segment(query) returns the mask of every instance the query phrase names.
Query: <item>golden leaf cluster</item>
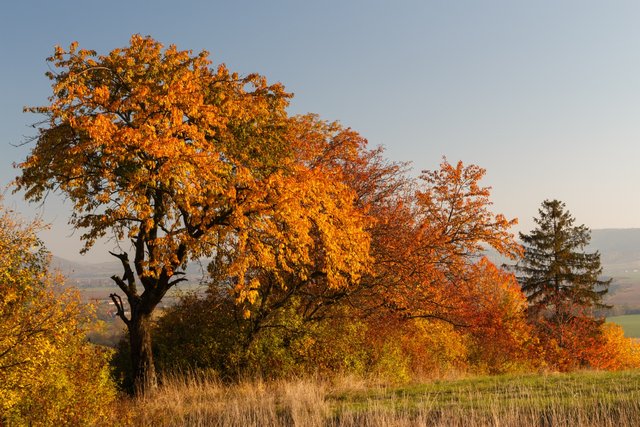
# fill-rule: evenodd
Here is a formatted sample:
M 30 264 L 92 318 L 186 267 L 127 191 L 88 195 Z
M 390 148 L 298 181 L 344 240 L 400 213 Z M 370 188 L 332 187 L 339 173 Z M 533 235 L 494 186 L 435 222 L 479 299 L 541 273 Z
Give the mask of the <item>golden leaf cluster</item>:
M 74 423 L 80 425 L 88 425 L 107 417 L 109 403 L 115 399 L 115 388 L 110 380 L 107 358 L 108 354 L 85 341 L 83 326 L 89 313 L 85 313 L 75 292 L 64 289 L 59 275 L 48 272 L 48 255 L 35 235 L 40 226 L 36 223 L 25 224 L 0 204 L 0 324 L 0 418 L 12 425 Z

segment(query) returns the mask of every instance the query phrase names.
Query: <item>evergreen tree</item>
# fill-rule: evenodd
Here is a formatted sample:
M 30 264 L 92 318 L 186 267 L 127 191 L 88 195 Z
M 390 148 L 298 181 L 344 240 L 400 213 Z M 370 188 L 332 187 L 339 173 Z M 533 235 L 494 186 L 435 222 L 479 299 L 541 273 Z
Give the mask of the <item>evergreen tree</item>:
M 545 200 L 539 210 L 539 217 L 534 219 L 538 226 L 528 234 L 519 233 L 524 247 L 524 255 L 515 268 L 519 274 L 518 279 L 528 299 L 530 316 L 534 318 L 542 316 L 552 323 L 561 324 L 569 322 L 577 315 L 591 315 L 593 309 L 609 307 L 602 302 L 611 280 L 599 280 L 602 272 L 599 252 L 586 253 L 585 250 L 591 238 L 589 229 L 585 225 L 574 226 L 574 219 L 566 209 L 564 203 L 557 200 Z

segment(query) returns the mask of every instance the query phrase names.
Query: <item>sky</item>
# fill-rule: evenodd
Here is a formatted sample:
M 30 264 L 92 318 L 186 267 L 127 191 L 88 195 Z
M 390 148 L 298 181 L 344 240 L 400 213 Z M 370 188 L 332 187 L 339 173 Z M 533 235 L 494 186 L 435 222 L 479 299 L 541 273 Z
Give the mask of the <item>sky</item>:
M 43 206 L 27 204 L 7 186 L 19 172 L 12 166 L 26 157 L 31 145 L 18 146 L 35 133 L 31 127 L 40 117 L 22 112 L 24 106 L 45 105 L 51 92 L 46 60 L 56 45 L 67 46 L 73 41 L 102 53 L 127 45 L 131 34 L 149 35 L 166 45 L 175 44 L 179 49 L 208 50 L 215 65 L 221 63 L 242 74 L 258 72 L 272 82 L 281 81 L 295 96 L 289 109 L 292 114 L 313 112 L 328 120 L 337 120 L 365 136 L 372 147 L 383 145 L 390 160 L 412 162 L 413 174 L 437 168 L 442 159 L 480 165 L 488 171 L 483 183 L 492 187 L 493 210 L 520 221 L 514 231 L 530 231 L 541 201 L 555 198 L 564 201 L 578 223 L 593 228 L 640 228 L 640 1 L 526 1 L 512 0 L 392 1 L 179 1 L 20 1 L 3 3 L 0 24 L 0 179 L 5 204 L 28 218 L 39 216 L 52 227 L 41 236 L 53 254 L 72 260 L 97 261 L 108 260 L 107 247 L 100 245 L 84 256 L 79 256 L 80 236 L 67 225 L 70 209 L 60 196 L 51 196 Z

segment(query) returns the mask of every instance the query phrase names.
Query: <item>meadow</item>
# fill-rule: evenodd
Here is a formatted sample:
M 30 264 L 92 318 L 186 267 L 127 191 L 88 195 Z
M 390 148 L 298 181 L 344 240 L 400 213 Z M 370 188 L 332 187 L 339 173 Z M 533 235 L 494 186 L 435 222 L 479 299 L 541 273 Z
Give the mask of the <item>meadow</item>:
M 609 322 L 615 323 L 621 326 L 624 330 L 625 336 L 631 338 L 640 338 L 640 314 L 628 314 L 630 315 L 625 315 L 608 317 L 607 320 Z
M 153 395 L 137 398 L 126 398 L 118 421 L 143 426 L 217 425 L 222 426 L 415 426 L 419 425 L 454 426 L 636 426 L 640 417 L 640 372 L 590 372 L 565 374 L 514 375 L 479 377 L 401 385 L 347 377 L 333 379 L 311 378 L 267 382 L 252 380 L 227 386 L 211 378 L 176 377 L 164 379 L 164 385 Z

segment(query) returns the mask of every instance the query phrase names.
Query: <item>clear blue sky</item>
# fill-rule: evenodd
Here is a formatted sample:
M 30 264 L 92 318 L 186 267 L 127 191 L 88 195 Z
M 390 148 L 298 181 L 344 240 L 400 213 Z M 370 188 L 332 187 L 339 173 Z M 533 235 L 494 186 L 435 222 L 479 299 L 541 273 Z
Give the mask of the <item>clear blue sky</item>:
M 451 161 L 475 163 L 487 169 L 486 184 L 493 186 L 494 210 L 520 219 L 518 230 L 528 231 L 542 199 L 560 198 L 579 221 L 592 228 L 640 227 L 640 2 L 634 1 L 370 1 L 153 1 L 22 1 L 3 3 L 0 19 L 0 58 L 0 185 L 6 185 L 17 173 L 11 165 L 23 159 L 28 149 L 12 147 L 34 131 L 27 126 L 38 118 L 21 112 L 23 106 L 43 104 L 50 92 L 45 59 L 57 44 L 67 46 L 72 40 L 101 53 L 126 45 L 132 33 L 148 34 L 166 44 L 176 44 L 180 49 L 209 50 L 215 63 L 223 62 L 240 73 L 258 72 L 283 83 L 295 96 L 290 112 L 316 112 L 326 119 L 339 120 L 367 137 L 372 146 L 383 144 L 392 160 L 412 160 L 415 171 L 436 168 L 444 154 Z M 78 240 L 66 225 L 69 209 L 52 197 L 42 210 L 23 204 L 17 196 L 6 195 L 6 203 L 32 217 L 39 211 L 54 227 L 42 237 L 55 254 L 77 260 Z M 85 260 L 107 259 L 105 248 L 97 247 Z

